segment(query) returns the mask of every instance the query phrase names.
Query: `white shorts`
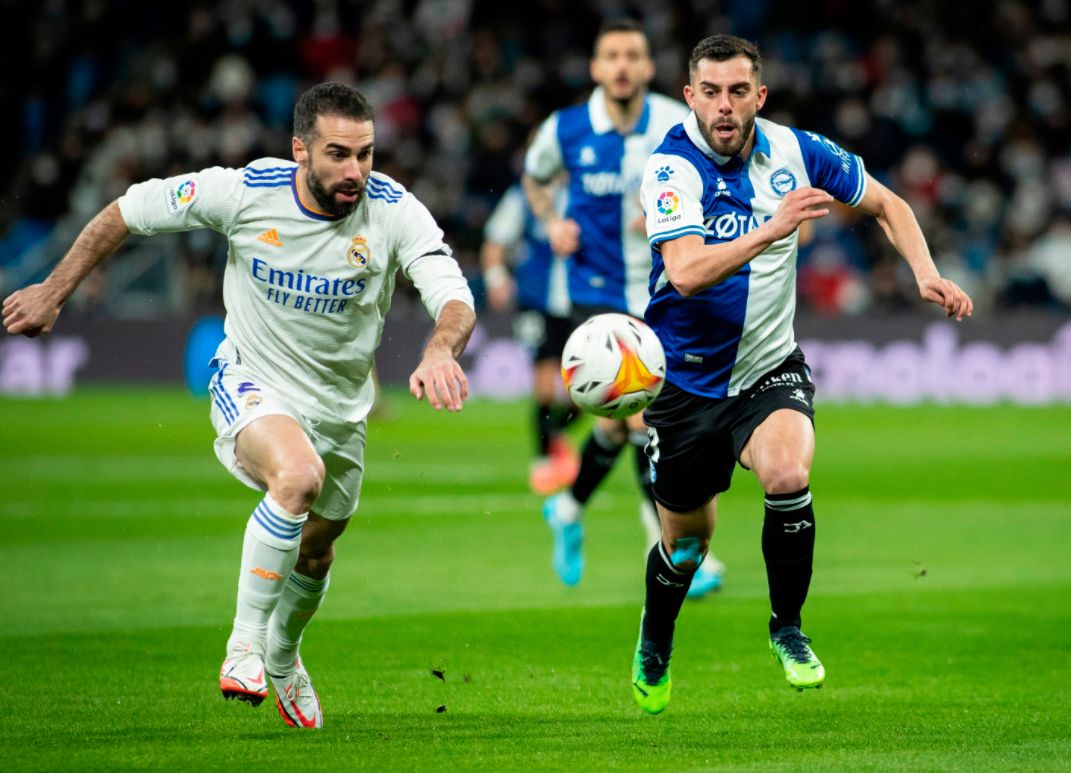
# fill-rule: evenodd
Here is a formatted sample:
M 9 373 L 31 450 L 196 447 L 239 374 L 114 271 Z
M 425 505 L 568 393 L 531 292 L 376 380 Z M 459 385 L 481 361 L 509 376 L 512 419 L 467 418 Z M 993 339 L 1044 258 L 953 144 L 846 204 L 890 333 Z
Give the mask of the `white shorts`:
M 314 513 L 330 520 L 346 520 L 356 511 L 363 476 L 366 435 L 366 421 L 352 422 L 305 411 L 258 383 L 257 379 L 233 363 L 219 361 L 220 368 L 210 381 L 209 392 L 212 402 L 210 417 L 218 436 L 213 446 L 220 461 L 233 476 L 251 488 L 266 492 L 266 485 L 252 477 L 240 464 L 235 453 L 235 444 L 238 433 L 253 421 L 268 415 L 285 415 L 294 418 L 305 432 L 325 466 L 325 479 L 321 493 L 310 509 Z

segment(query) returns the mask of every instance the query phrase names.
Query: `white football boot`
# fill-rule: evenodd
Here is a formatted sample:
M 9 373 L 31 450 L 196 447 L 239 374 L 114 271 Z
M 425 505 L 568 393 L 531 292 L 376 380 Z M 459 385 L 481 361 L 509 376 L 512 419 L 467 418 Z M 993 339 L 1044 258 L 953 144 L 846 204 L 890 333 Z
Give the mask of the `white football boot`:
M 228 700 L 237 699 L 257 707 L 268 695 L 268 685 L 264 665 L 264 644 L 257 642 L 236 640 L 229 643 L 226 659 L 220 668 L 220 687 L 223 697 Z
M 323 717 L 319 701 L 308 674 L 299 657 L 295 662 L 295 671 L 286 675 L 267 675 L 276 694 L 276 705 L 284 721 L 292 727 L 307 728 L 323 728 Z

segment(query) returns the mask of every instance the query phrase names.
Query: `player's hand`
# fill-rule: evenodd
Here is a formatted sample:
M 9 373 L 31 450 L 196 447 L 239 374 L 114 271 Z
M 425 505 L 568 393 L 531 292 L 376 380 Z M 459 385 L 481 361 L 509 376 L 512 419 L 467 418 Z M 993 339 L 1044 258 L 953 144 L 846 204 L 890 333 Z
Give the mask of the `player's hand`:
M 548 223 L 546 227 L 548 239 L 553 252 L 558 255 L 568 256 L 578 251 L 580 244 L 580 229 L 576 221 L 569 218 L 555 218 Z
M 768 229 L 773 241 L 777 241 L 790 235 L 804 222 L 828 215 L 830 211 L 828 205 L 834 201 L 834 197 L 825 191 L 812 187 L 803 187 L 787 193 L 773 216 L 764 226 Z
M 409 379 L 410 392 L 420 401 L 426 393 L 429 402 L 438 411 L 444 407 L 449 411 L 460 411 L 464 400 L 468 398 L 468 381 L 461 367 L 449 351 L 445 349 L 434 349 L 425 352 L 423 359 Z
M 947 317 L 961 321 L 964 316 L 969 317 L 973 314 L 973 303 L 970 297 L 955 283 L 950 280 L 939 277 L 926 277 L 918 282 L 919 291 L 922 298 L 927 301 L 943 306 Z
M 9 334 L 33 337 L 50 332 L 61 310 L 63 303 L 43 284 L 35 284 L 17 291 L 5 299 L 2 308 L 3 326 Z

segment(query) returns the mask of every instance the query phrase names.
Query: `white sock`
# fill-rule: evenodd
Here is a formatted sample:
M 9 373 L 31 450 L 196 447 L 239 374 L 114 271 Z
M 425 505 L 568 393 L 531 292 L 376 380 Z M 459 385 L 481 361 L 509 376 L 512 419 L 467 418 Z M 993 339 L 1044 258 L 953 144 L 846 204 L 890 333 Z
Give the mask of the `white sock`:
M 268 494 L 254 510 L 247 523 L 244 539 L 238 589 L 236 614 L 228 648 L 236 641 L 250 642 L 259 649 L 264 646 L 269 620 L 298 557 L 302 529 L 308 514 L 292 514 L 285 510 Z
M 579 520 L 581 515 L 582 507 L 569 490 L 566 490 L 556 495 L 555 507 L 553 517 L 556 522 L 562 524 L 570 524 Z
M 330 584 L 329 575 L 321 579 L 315 579 L 292 570 L 269 622 L 266 666 L 269 673 L 279 676 L 293 671 L 304 629 L 319 608 Z

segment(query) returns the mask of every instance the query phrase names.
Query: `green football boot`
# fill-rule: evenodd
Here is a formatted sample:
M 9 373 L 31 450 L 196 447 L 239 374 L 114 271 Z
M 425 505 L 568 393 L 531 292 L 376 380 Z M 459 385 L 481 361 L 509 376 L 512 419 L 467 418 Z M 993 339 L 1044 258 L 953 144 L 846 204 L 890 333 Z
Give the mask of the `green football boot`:
M 770 647 L 773 658 L 782 664 L 786 679 L 790 685 L 800 691 L 807 688 L 820 688 L 825 678 L 824 667 L 810 647 L 811 640 L 796 627 L 785 627 L 770 636 Z
M 667 706 L 671 693 L 671 680 L 669 668 L 669 662 L 672 646 L 660 646 L 643 639 L 641 622 L 641 631 L 637 644 L 632 667 L 632 683 L 634 697 L 641 708 L 646 712 L 653 715 L 661 713 Z

